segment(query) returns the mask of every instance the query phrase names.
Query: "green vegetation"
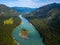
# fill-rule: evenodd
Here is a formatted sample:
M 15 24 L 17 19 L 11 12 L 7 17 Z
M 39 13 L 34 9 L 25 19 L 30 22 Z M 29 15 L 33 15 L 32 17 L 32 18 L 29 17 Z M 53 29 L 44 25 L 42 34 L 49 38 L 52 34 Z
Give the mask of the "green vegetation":
M 30 14 L 25 15 L 27 16 L 24 15 L 24 17 L 26 17 L 36 28 L 41 35 L 45 44 L 46 45 L 60 45 L 60 4 L 52 3 L 54 4 L 50 4 L 42 7 L 38 9 Z
M 9 18 L 11 19 L 4 20 L 4 24 L 8 24 L 6 25 L 10 24 L 13 24 L 14 23 L 13 18 Z
M 4 17 L 6 16 L 1 16 L 0 19 L 0 45 L 16 45 L 14 39 L 13 41 L 12 32 L 14 29 L 15 28 L 16 28 L 21 22 L 20 18 L 16 16 L 8 16 Z M 13 24 L 4 24 L 4 20 L 8 20 L 9 19 L 12 18 L 14 22 Z
M 17 45 L 15 41 L 12 36 L 12 32 L 21 22 L 20 18 L 18 17 L 19 13 L 18 12 L 14 10 L 9 7 L 5 6 L 7 5 L 0 4 L 0 45 Z
M 48 21 L 44 20 L 45 19 L 41 20 L 36 18 L 35 19 L 31 19 L 29 20 L 36 28 L 43 38 L 45 45 L 60 45 L 59 40 L 60 42 L 59 37 L 60 39 L 59 31 L 60 33 L 60 28 L 58 31 L 57 29 L 51 26 L 51 28 L 48 24 Z M 57 32 L 55 31 L 57 30 Z

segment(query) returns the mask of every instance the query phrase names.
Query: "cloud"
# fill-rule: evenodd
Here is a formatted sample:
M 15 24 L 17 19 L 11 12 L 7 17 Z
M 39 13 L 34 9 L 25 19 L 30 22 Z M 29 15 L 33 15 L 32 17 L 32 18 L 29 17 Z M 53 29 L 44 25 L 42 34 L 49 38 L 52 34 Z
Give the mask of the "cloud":
M 9 6 L 16 6 L 25 7 L 29 7 L 34 8 L 38 7 L 51 3 L 56 2 L 60 2 L 59 0 L 11 0 L 9 1 L 5 0 L 8 2 L 3 3 Z M 3 0 L 1 0 L 1 1 L 2 1 Z
M 19 1 L 12 2 L 8 2 L 8 5 L 11 6 L 15 6 L 26 7 L 36 8 L 41 6 L 46 4 L 44 3 L 43 3 L 31 0 L 17 0 Z

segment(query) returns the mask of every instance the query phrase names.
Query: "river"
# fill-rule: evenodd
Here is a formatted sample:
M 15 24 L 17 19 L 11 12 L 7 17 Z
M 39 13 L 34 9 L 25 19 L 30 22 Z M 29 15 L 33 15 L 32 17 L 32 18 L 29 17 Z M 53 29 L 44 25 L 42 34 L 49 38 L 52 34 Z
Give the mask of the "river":
M 22 21 L 20 25 L 16 28 L 14 30 L 12 33 L 13 38 L 20 44 L 18 45 L 44 45 L 43 41 L 42 43 L 42 38 L 40 36 L 38 32 L 35 28 L 28 20 L 23 17 L 21 16 L 23 15 L 19 15 L 19 16 Z M 29 38 L 26 40 L 25 40 L 19 36 L 19 31 L 21 31 L 21 29 L 26 29 L 29 33 Z

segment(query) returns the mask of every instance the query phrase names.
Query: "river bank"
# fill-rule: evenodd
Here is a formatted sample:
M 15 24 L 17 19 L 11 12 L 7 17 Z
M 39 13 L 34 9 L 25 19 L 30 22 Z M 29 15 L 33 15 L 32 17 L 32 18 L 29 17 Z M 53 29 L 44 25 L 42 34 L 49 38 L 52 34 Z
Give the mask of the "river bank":
M 40 33 L 40 29 L 37 28 L 37 27 L 30 19 L 26 18 L 31 24 L 32 25 L 34 26 L 39 33 L 43 41 L 44 44 L 45 42 L 44 41 L 44 37 L 42 33 L 41 31 Z
M 59 36 L 60 38 L 59 34 L 59 30 L 56 29 L 56 28 L 49 26 L 52 24 L 48 23 L 49 22 L 45 19 L 33 18 L 25 18 L 29 20 L 29 22 L 31 22 L 40 34 L 43 39 L 44 44 L 47 45 L 57 45 L 58 44 L 59 45 Z M 56 32 L 57 30 L 57 34 Z
M 20 18 L 17 16 L 1 16 L 0 19 L 0 45 L 16 45 L 14 39 L 13 41 L 12 35 L 11 35 L 13 31 L 21 22 Z M 11 24 L 10 25 L 9 20 L 11 17 L 13 21 L 13 24 Z M 9 21 L 5 24 L 4 23 L 5 20 Z M 16 20 L 17 20 L 17 21 L 16 22 Z M 8 23 L 8 24 L 7 25 L 7 23 Z
M 35 28 L 28 20 L 21 16 L 19 16 L 22 21 L 21 25 L 20 25 L 13 31 L 12 35 L 15 39 L 15 40 L 21 44 L 22 45 L 44 45 L 43 41 L 42 43 L 42 38 L 40 36 L 38 32 Z M 19 36 L 19 32 L 23 29 L 26 29 L 29 33 L 29 39 L 25 40 Z

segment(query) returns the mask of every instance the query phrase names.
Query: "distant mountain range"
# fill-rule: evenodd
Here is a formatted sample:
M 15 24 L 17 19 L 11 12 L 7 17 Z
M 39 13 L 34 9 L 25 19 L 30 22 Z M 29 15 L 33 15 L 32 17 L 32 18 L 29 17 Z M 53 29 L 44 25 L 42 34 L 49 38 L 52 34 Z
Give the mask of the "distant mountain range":
M 59 40 L 60 42 L 60 3 L 51 3 L 53 4 L 49 4 L 41 7 L 35 11 L 33 11 L 33 12 L 23 16 L 28 19 L 36 28 L 40 34 L 41 34 L 44 39 L 43 38 L 45 45 L 60 45 Z
M 11 8 L 3 4 L 0 4 L 0 16 L 14 16 L 19 15 L 19 13 Z
M 39 9 L 36 10 L 31 13 L 28 14 L 28 16 L 39 16 L 40 18 L 45 17 L 51 16 L 50 15 L 52 12 L 60 9 L 60 4 L 54 3 L 50 4 L 49 4 L 39 8 Z M 56 11 L 56 13 L 57 13 L 57 12 Z
M 17 11 L 18 12 L 22 14 L 26 14 L 31 13 L 31 12 L 36 10 L 38 8 L 34 8 L 24 7 L 12 7 L 12 9 Z

